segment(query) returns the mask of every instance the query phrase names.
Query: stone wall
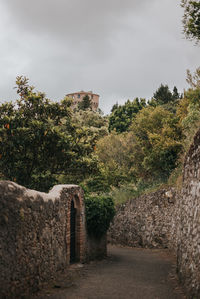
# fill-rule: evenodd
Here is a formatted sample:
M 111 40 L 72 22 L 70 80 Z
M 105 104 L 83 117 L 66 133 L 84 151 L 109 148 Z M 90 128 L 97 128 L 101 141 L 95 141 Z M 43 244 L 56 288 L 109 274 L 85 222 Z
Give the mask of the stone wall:
M 193 143 L 186 157 L 184 166 L 183 177 L 183 185 L 182 190 L 178 191 L 174 189 L 164 190 L 160 190 L 129 201 L 118 208 L 117 212 L 108 234 L 108 240 L 112 243 L 138 247 L 161 248 L 171 248 L 177 257 L 177 271 L 180 279 L 187 293 L 187 298 L 200 298 L 200 129 L 196 135 Z
M 183 176 L 183 181 L 182 198 L 180 202 L 180 211 L 179 209 L 180 219 L 179 223 L 180 227 L 180 232 L 177 255 L 177 267 L 179 275 L 181 281 L 185 286 L 188 291 L 190 298 L 200 298 L 200 129 L 196 135 L 193 143 L 186 157 L 185 162 Z
M 50 280 L 55 277 L 58 271 L 64 270 L 70 264 L 70 213 L 71 201 L 73 200 L 77 211 L 76 218 L 76 260 L 83 261 L 86 254 L 85 241 L 86 237 L 85 232 L 85 220 L 83 198 L 83 193 L 80 187 L 73 185 L 59 185 L 54 187 L 48 194 L 26 189 L 12 182 L 6 181 L 1 181 L 0 184 L 0 298 L 21 298 L 37 290 L 43 282 Z
M 134 247 L 153 248 L 175 248 L 177 245 L 177 231 L 178 229 L 175 214 L 177 214 L 177 198 L 181 195 L 174 189 L 164 189 L 144 195 L 138 198 L 135 198 L 118 207 L 114 220 L 110 227 L 108 235 L 108 241 L 114 244 L 120 244 Z

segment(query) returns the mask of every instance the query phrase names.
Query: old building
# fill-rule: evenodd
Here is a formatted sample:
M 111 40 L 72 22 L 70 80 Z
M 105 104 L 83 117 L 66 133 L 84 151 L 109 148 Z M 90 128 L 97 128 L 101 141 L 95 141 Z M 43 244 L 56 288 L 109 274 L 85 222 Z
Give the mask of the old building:
M 96 111 L 98 109 L 99 105 L 99 95 L 97 94 L 95 94 L 91 91 L 86 92 L 84 91 L 78 91 L 80 92 L 76 92 L 68 94 L 65 96 L 72 98 L 73 100 L 73 102 L 72 107 L 75 108 L 83 99 L 86 95 L 88 95 L 91 101 L 91 104 L 92 110 Z

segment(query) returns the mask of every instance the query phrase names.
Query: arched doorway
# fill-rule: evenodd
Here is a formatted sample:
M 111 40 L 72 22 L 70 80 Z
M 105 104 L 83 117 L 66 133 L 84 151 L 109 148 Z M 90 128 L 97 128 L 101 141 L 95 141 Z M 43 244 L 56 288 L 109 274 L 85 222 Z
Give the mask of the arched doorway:
M 76 260 L 76 210 L 73 199 L 71 202 L 70 217 L 70 263 L 74 263 Z

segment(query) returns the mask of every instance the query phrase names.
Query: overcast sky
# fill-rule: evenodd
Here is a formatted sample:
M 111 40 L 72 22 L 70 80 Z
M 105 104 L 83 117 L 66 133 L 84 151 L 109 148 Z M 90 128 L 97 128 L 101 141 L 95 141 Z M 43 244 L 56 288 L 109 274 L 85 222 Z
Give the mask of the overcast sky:
M 46 92 L 47 97 L 53 100 L 60 100 L 68 93 L 83 90 L 90 90 L 100 95 L 100 108 L 107 114 L 115 102 L 123 103 L 128 99 L 132 99 L 136 97 L 143 97 L 150 98 L 161 83 L 168 84 L 172 90 L 175 84 L 181 93 L 187 86 L 186 79 L 186 69 L 193 71 L 200 65 L 200 48 L 183 38 L 181 19 L 184 11 L 180 6 L 180 0 L 67 0 L 0 0 L 0 101 L 17 99 L 16 91 L 14 88 L 16 75 L 26 75 L 30 80 L 30 84 L 35 86 L 38 91 Z

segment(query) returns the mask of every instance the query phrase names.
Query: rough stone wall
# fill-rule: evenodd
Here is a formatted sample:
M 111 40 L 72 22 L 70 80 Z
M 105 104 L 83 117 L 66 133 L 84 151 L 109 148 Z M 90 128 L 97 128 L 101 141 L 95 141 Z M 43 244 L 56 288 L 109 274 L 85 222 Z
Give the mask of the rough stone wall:
M 131 246 L 135 246 L 155 248 L 163 248 L 167 247 L 174 251 L 177 258 L 177 272 L 181 281 L 185 288 L 187 294 L 187 298 L 200 298 L 200 129 L 196 135 L 193 143 L 186 157 L 183 172 L 183 185 L 182 190 L 178 191 L 174 189 L 166 190 L 160 190 L 129 201 L 125 204 L 119 207 L 113 222 L 110 228 L 108 238 L 109 242 Z
M 182 199 L 180 202 L 180 233 L 177 256 L 177 267 L 179 276 L 182 282 L 185 286 L 188 293 L 188 298 L 200 298 L 200 129 L 196 135 L 193 143 L 186 157 L 185 161 L 183 177 L 183 182 Z
M 6 181 L 1 181 L 0 184 L 0 298 L 21 298 L 26 295 L 37 290 L 42 283 L 55 277 L 56 273 L 66 268 L 69 263 L 70 253 L 70 208 L 71 200 L 74 200 L 77 210 L 76 227 L 76 245 L 77 257 L 81 262 L 85 257 L 85 233 L 83 195 L 82 189 L 74 185 L 59 185 L 54 187 L 48 194 L 26 189 L 12 182 Z
M 126 245 L 136 247 L 159 248 L 164 248 L 169 247 L 169 240 L 173 242 L 173 247 L 176 246 L 176 237 L 177 225 L 172 220 L 173 216 L 176 211 L 176 200 L 177 194 L 175 190 L 167 190 L 163 189 L 131 200 L 118 207 L 116 215 L 113 222 L 110 227 L 108 237 L 108 241 L 112 243 Z

